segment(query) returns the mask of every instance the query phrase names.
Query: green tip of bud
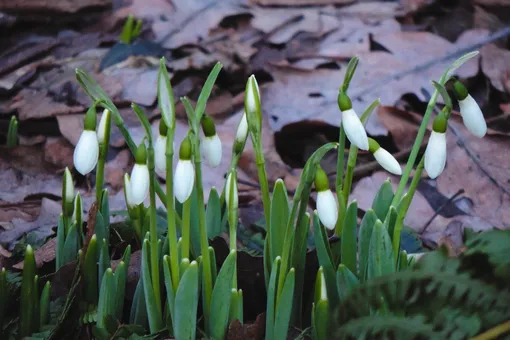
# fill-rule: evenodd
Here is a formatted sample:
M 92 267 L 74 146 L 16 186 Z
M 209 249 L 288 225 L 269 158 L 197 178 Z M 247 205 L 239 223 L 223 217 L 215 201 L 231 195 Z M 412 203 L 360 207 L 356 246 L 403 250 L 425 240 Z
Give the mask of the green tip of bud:
M 192 147 L 191 142 L 189 137 L 188 136 L 184 138 L 180 146 L 179 153 L 179 159 L 182 160 L 191 160 L 192 151 Z
M 460 101 L 465 99 L 469 94 L 467 89 L 460 81 L 456 80 L 454 82 L 453 88 L 454 86 L 454 92 L 457 99 L 458 100 Z
M 369 144 L 369 151 L 372 153 L 376 152 L 380 147 L 379 143 L 373 139 L 372 138 L 368 138 Z
M 339 108 L 341 111 L 345 111 L 351 109 L 352 109 L 352 103 L 350 99 L 347 95 L 347 94 L 343 92 L 339 92 L 338 97 L 338 104 Z
M 94 131 L 96 130 L 97 118 L 97 116 L 96 107 L 94 103 L 88 110 L 85 116 L 84 123 L 84 128 L 85 130 Z
M 317 168 L 315 178 L 315 186 L 317 191 L 320 192 L 324 191 L 329 190 L 329 181 L 327 175 L 324 171 L 320 166 L 317 166 Z
M 159 134 L 162 136 L 166 137 L 168 132 L 168 127 L 164 121 L 164 119 L 161 119 L 159 123 Z
M 146 149 L 145 143 L 142 142 L 138 147 L 135 156 L 135 163 L 138 164 L 146 164 L 147 162 L 147 147 Z
M 215 134 L 216 136 L 216 130 L 214 122 L 211 117 L 205 114 L 202 116 L 201 123 L 202 129 L 206 137 L 213 137 Z
M 445 133 L 447 129 L 447 119 L 442 111 L 434 120 L 433 125 L 433 131 L 440 133 Z

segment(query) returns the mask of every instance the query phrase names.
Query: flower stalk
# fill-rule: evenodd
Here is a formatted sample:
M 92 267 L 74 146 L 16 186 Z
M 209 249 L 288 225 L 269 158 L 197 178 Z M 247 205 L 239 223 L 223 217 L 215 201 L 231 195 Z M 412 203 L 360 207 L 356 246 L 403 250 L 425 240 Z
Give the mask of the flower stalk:
M 104 170 L 107 157 L 108 150 L 110 137 L 111 123 L 111 113 L 108 109 L 104 109 L 103 113 L 98 127 L 97 134 L 99 146 L 99 154 L 97 166 L 96 171 L 96 200 L 99 206 L 101 205 L 101 199 L 102 191 L 104 184 Z

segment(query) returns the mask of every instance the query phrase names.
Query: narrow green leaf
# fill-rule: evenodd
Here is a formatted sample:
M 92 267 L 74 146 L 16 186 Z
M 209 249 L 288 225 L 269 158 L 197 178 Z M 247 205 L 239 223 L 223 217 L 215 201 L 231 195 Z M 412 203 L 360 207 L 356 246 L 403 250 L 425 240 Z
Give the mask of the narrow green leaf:
M 42 291 L 40 299 L 40 325 L 42 326 L 47 325 L 50 319 L 50 299 L 51 285 L 50 281 L 47 281 Z
M 371 207 L 374 211 L 378 219 L 383 221 L 386 216 L 389 209 L 394 196 L 393 190 L 390 181 L 386 180 L 381 186 L 378 191 L 374 199 Z
M 175 126 L 175 102 L 168 72 L 166 67 L 165 58 L 163 57 L 160 61 L 160 66 L 158 76 L 158 105 L 165 123 L 170 130 L 174 130 Z
M 403 271 L 407 269 L 408 267 L 409 262 L 408 258 L 407 253 L 404 249 L 403 251 L 401 251 L 399 255 L 398 266 L 398 271 Z
M 221 228 L 221 211 L 220 198 L 216 189 L 217 188 L 212 187 L 210 191 L 207 205 L 206 210 L 206 222 L 208 238 L 212 239 L 220 235 L 222 231 Z
M 291 268 L 285 280 L 285 284 L 276 308 L 276 313 L 274 329 L 274 334 L 275 338 L 280 339 L 285 338 L 288 332 L 290 320 L 292 309 L 292 304 L 294 292 L 295 282 L 295 272 L 294 268 Z
M 456 70 L 466 62 L 472 58 L 478 55 L 480 53 L 477 51 L 472 51 L 462 56 L 453 62 L 450 66 L 445 72 L 444 75 L 445 75 L 445 79 L 447 79 L 452 75 L 453 75 Z
M 267 299 L 266 320 L 266 340 L 274 340 L 274 330 L 275 312 L 276 312 L 275 308 L 276 304 L 278 279 L 279 279 L 281 263 L 281 257 L 277 256 L 273 263 L 272 269 L 269 280 L 268 289 Z
M 10 121 L 9 124 L 7 138 L 7 146 L 10 147 L 14 147 L 17 145 L 18 135 L 18 121 L 16 118 L 16 116 L 12 116 Z
M 97 267 L 98 250 L 97 237 L 95 233 L 91 238 L 85 255 L 84 266 L 84 271 L 83 275 L 85 282 L 85 300 L 90 304 L 96 304 L 98 299 L 98 265 Z
M 123 29 L 119 38 L 120 41 L 126 44 L 130 44 L 131 42 L 133 28 L 133 24 L 134 20 L 132 15 L 129 15 L 124 24 Z
M 134 324 L 141 325 L 144 327 L 148 327 L 148 317 L 146 307 L 144 294 L 143 281 L 141 277 L 140 277 L 134 293 L 133 300 L 130 313 L 130 324 Z
M 110 258 L 108 246 L 105 240 L 103 239 L 98 265 L 98 286 L 101 287 L 102 282 L 104 274 L 106 271 L 110 266 Z
M 230 310 L 229 315 L 229 322 L 227 323 L 231 324 L 232 321 L 237 320 L 241 322 L 242 325 L 243 323 L 243 297 L 242 290 L 237 290 L 233 287 L 231 294 Z
M 136 103 L 132 103 L 131 106 L 140 122 L 144 128 L 146 136 L 149 142 L 149 144 L 152 143 L 152 129 L 149 121 L 147 116 L 141 107 L 139 107 Z
M 277 256 L 281 256 L 283 251 L 284 242 L 285 238 L 286 228 L 288 222 L 290 209 L 289 208 L 289 201 L 286 188 L 284 183 L 281 179 L 277 179 L 275 185 L 271 202 L 271 210 L 269 232 L 271 235 L 270 251 L 271 261 Z
M 167 254 L 163 258 L 163 265 L 165 284 L 167 295 L 167 307 L 170 313 L 171 318 L 172 322 L 172 328 L 175 329 L 175 296 L 176 292 L 174 291 L 171 272 L 171 267 L 170 258 Z
M 359 61 L 359 57 L 354 57 L 349 61 L 344 78 L 344 81 L 341 88 L 341 91 L 346 93 L 356 70 Z
M 64 246 L 63 257 L 63 264 L 65 264 L 73 261 L 76 260 L 79 247 L 78 246 L 78 234 L 77 229 L 75 223 L 72 223 L 72 224 L 67 235 Z
M 195 340 L 198 302 L 199 290 L 198 281 L 199 283 L 199 276 L 198 265 L 196 261 L 193 261 L 183 275 L 180 281 L 175 298 L 175 306 L 179 306 L 175 310 L 175 318 L 174 329 L 176 339 L 191 340 Z
M 397 211 L 395 207 L 391 206 L 388 212 L 383 224 L 388 232 L 389 237 L 390 235 L 390 239 L 393 239 L 394 235 L 394 231 L 397 218 Z
M 121 261 L 117 267 L 115 273 L 116 295 L 114 312 L 113 314 L 117 319 L 121 319 L 123 314 L 123 310 L 125 297 L 125 293 L 127 278 L 127 266 L 125 262 Z
M 367 280 L 387 274 L 393 273 L 395 268 L 395 263 L 391 240 L 386 229 L 380 220 L 377 220 L 375 224 L 370 243 L 367 273 Z
M 219 62 L 218 62 L 211 71 L 203 87 L 196 104 L 195 111 L 197 122 L 200 122 L 203 113 L 205 112 L 206 104 L 212 91 L 215 82 L 221 70 L 223 65 Z
M 9 293 L 7 283 L 6 269 L 2 268 L 0 271 L 0 325 L 3 325 L 3 322 L 7 305 L 8 297 Z
M 334 268 L 330 253 L 328 252 L 329 242 L 323 226 L 320 223 L 318 215 L 315 212 L 313 218 L 314 233 L 314 237 L 318 260 L 324 274 L 325 279 L 327 288 L 327 295 L 331 302 L 331 305 L 336 306 L 339 301 L 338 293 L 336 287 L 336 277 Z
M 328 309 L 329 308 L 329 304 L 327 300 L 322 300 L 317 303 L 314 303 L 313 308 L 313 314 L 315 337 L 314 339 L 321 340 L 326 340 L 331 338 L 328 334 L 328 327 L 329 317 L 330 313 Z
M 161 330 L 163 327 L 162 313 L 157 306 L 156 297 L 152 288 L 152 282 L 150 274 L 150 265 L 149 242 L 146 238 L 143 243 L 142 250 L 142 275 L 144 292 L 147 314 L 149 322 L 150 332 L 155 333 Z
M 96 217 L 96 221 L 94 229 L 97 240 L 98 251 L 97 256 L 99 257 L 95 260 L 99 260 L 99 258 L 103 244 L 103 239 L 107 239 L 106 232 L 107 234 L 106 226 L 104 222 L 104 218 L 100 211 L 98 211 Z
M 56 271 L 62 267 L 64 263 L 65 238 L 64 218 L 63 214 L 60 214 L 57 226 L 57 235 L 56 256 Z
M 263 256 L 264 276 L 265 281 L 266 291 L 269 289 L 269 281 L 272 270 L 271 256 L 270 253 L 270 243 L 271 245 L 270 235 L 266 233 L 266 236 L 264 242 Z
M 103 189 L 102 191 L 101 200 L 101 204 L 100 211 L 103 218 L 104 224 L 105 235 L 104 238 L 106 240 L 107 244 L 109 244 L 110 238 L 110 212 L 108 194 L 108 189 Z
M 33 306 L 34 286 L 34 281 L 36 265 L 35 260 L 34 252 L 31 246 L 27 245 L 25 253 L 24 263 L 21 288 L 20 310 L 18 334 L 20 338 L 22 338 L 31 334 L 33 330 L 34 304 Z
M 448 107 L 450 108 L 454 108 L 453 107 L 452 101 L 445 87 L 437 82 L 436 81 L 432 81 L 432 83 L 435 88 L 439 93 L 442 96 L 444 104 Z
M 108 268 L 105 272 L 103 280 L 101 284 L 98 306 L 97 313 L 97 327 L 102 328 L 106 327 L 105 320 L 108 315 L 112 315 L 114 312 L 113 307 L 115 303 L 115 279 L 111 268 Z
M 210 336 L 215 339 L 224 339 L 227 330 L 230 304 L 230 298 L 234 275 L 236 268 L 237 251 L 232 250 L 224 262 L 217 277 L 213 290 L 211 301 L 211 311 L 215 311 L 210 315 L 209 326 Z
M 357 228 L 357 201 L 353 201 L 348 205 L 347 211 L 345 215 L 341 238 L 341 262 L 353 272 L 357 272 L 357 244 L 356 240 Z
M 340 264 L 337 271 L 336 276 L 336 283 L 340 301 L 344 301 L 348 293 L 359 284 L 359 280 L 349 269 L 349 268 L 342 264 Z
M 218 272 L 217 271 L 216 259 L 216 255 L 213 247 L 208 247 L 208 248 L 210 259 L 211 268 L 212 282 L 213 287 L 216 281 Z
M 367 273 L 367 267 L 368 263 L 369 251 L 370 242 L 374 226 L 377 220 L 377 216 L 373 209 L 366 210 L 366 212 L 362 220 L 360 225 L 358 245 L 359 253 L 359 269 L 358 276 L 361 282 L 365 282 Z
M 38 275 L 34 275 L 33 286 L 32 303 L 33 307 L 32 326 L 32 333 L 37 332 L 39 331 L 40 327 L 40 302 L 39 283 L 39 279 Z

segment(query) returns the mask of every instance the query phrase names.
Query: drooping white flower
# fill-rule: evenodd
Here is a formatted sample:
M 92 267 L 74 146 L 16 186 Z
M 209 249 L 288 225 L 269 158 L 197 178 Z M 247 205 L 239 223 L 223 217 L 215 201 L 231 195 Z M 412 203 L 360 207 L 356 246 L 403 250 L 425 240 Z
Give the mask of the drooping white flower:
M 364 127 L 360 119 L 354 110 L 353 111 L 351 100 L 345 93 L 341 92 L 338 97 L 338 104 L 340 109 L 342 113 L 342 118 L 341 123 L 344 129 L 346 135 L 350 142 L 361 150 L 368 150 L 369 148 L 368 138 Z
M 135 159 L 135 163 L 131 173 L 130 180 L 130 194 L 133 204 L 137 205 L 143 203 L 147 197 L 149 192 L 150 182 L 150 177 L 148 168 L 147 163 L 147 153 L 145 144 L 142 142 L 139 146 L 136 153 Z
M 481 138 L 484 137 L 487 131 L 487 126 L 482 112 L 477 102 L 472 97 L 468 92 L 466 87 L 459 81 L 454 81 L 454 92 L 457 98 L 459 103 L 460 111 L 464 124 L 469 131 L 474 135 Z
M 84 130 L 81 135 L 75 148 L 73 156 L 73 160 L 75 168 L 80 174 L 85 175 L 91 172 L 95 167 L 97 163 L 99 154 L 99 149 L 98 138 L 95 131 L 96 125 L 96 115 L 95 106 L 92 106 L 86 113 L 84 121 Z
M 373 155 L 377 162 L 387 171 L 396 175 L 402 175 L 402 170 L 398 162 L 388 151 L 383 148 L 373 139 L 369 137 L 369 150 Z
M 329 188 L 329 182 L 326 174 L 319 166 L 316 172 L 315 181 L 315 185 L 317 192 L 317 200 L 316 205 L 319 218 L 323 225 L 328 229 L 333 230 L 336 225 L 338 217 L 338 208 L 336 200 L 333 194 Z
M 225 198 L 226 196 L 226 204 L 228 209 L 237 209 L 238 207 L 238 193 L 237 178 L 237 174 L 236 174 L 232 171 L 228 175 L 225 187 L 226 193 Z M 232 206 L 230 205 L 231 201 L 231 196 L 232 198 Z M 233 182 L 232 179 L 234 176 L 235 180 Z
M 179 154 L 179 160 L 176 167 L 174 178 L 174 194 L 176 198 L 180 203 L 184 203 L 190 196 L 193 190 L 194 183 L 195 177 L 195 170 L 193 164 L 191 160 L 191 142 L 188 136 L 182 142 L 180 147 Z
M 432 131 L 426 150 L 425 155 L 425 159 L 424 166 L 430 178 L 434 179 L 439 176 L 444 169 L 445 168 L 446 160 L 447 147 L 446 142 L 446 132 L 441 133 L 441 132 Z
M 97 165 L 99 153 L 99 146 L 96 133 L 95 131 L 88 130 L 84 130 L 81 135 L 77 144 L 74 151 L 73 159 L 74 165 L 76 169 L 80 174 L 85 175 L 91 172 L 95 167 Z
M 216 132 L 215 125 L 213 121 L 208 115 L 204 114 L 201 120 L 201 124 L 203 132 L 205 137 L 202 142 L 202 151 L 209 165 L 214 168 L 220 165 L 222 154 L 222 146 L 221 141 Z
M 221 141 L 217 134 L 216 134 L 211 137 L 206 136 L 203 140 L 202 144 L 203 152 L 208 163 L 212 168 L 218 167 L 221 161 L 222 153 L 222 146 Z
M 463 100 L 459 100 L 460 112 L 463 119 L 464 124 L 469 131 L 474 135 L 481 138 L 484 137 L 487 131 L 487 126 L 482 111 L 477 103 L 470 94 Z

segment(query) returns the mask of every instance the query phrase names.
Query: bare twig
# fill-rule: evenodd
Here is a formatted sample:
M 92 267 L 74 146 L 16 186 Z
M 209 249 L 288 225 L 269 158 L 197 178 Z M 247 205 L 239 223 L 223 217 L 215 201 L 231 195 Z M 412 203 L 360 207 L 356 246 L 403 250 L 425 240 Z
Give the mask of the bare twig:
M 464 189 L 459 189 L 456 193 L 445 201 L 440 207 L 435 210 L 434 214 L 425 224 L 421 229 L 420 234 L 424 234 L 427 229 L 432 222 L 446 206 L 453 202 L 456 198 L 465 192 Z

